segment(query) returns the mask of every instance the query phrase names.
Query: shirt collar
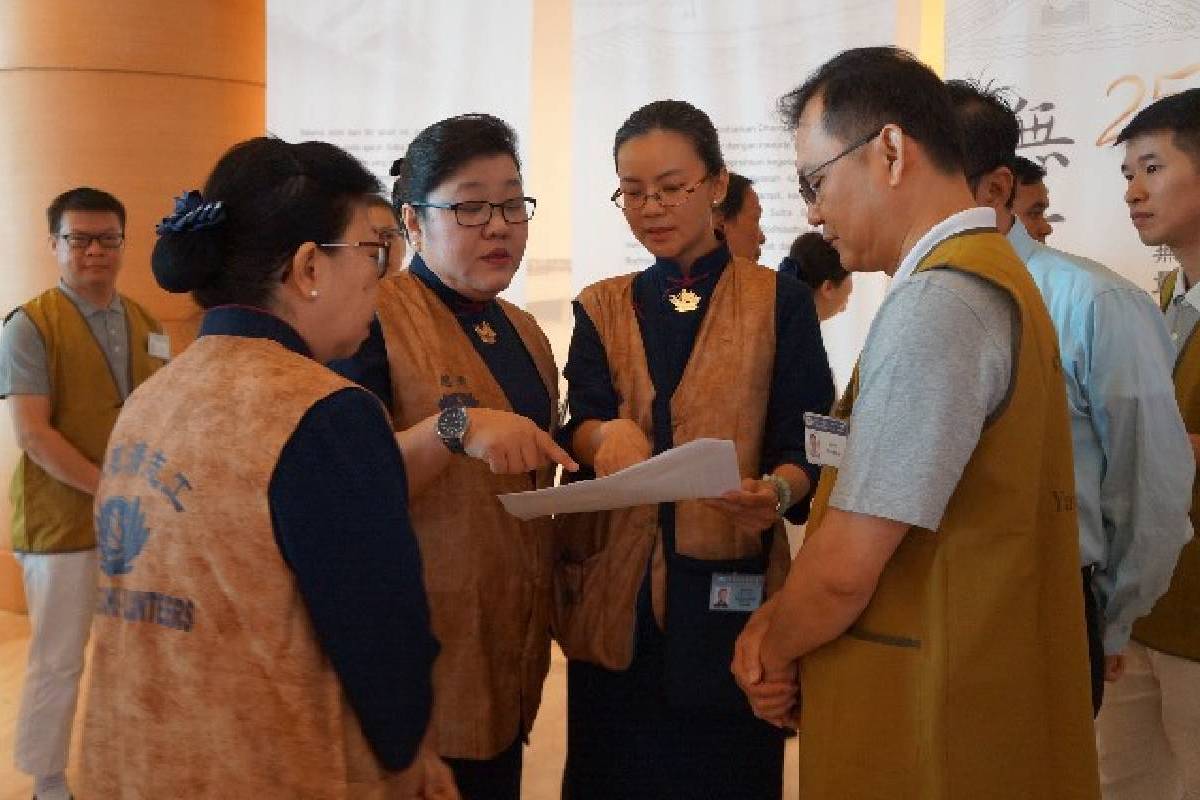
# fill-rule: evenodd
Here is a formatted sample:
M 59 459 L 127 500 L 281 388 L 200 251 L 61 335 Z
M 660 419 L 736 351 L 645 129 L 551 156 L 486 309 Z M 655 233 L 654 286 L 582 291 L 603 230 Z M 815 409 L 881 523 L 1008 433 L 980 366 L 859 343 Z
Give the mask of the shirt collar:
M 225 305 L 212 308 L 205 313 L 199 333 L 200 337 L 211 335 L 225 335 L 252 338 L 269 339 L 302 356 L 312 358 L 312 352 L 298 332 L 285 321 L 265 310 L 247 306 Z
M 715 249 L 695 260 L 689 272 L 689 278 L 696 280 L 711 274 L 720 274 L 731 259 L 731 253 L 725 241 L 720 241 Z M 679 263 L 675 260 L 663 258 L 656 258 L 651 268 L 668 279 L 681 279 L 683 274 Z
M 1200 310 L 1200 281 L 1185 291 L 1186 281 L 1182 266 L 1178 269 L 1174 287 L 1172 301 L 1174 303 L 1185 301 L 1195 309 Z
M 1019 218 L 1016 218 L 1006 237 L 1022 262 L 1028 262 L 1040 245 L 1028 232 Z
M 84 317 L 89 317 L 99 312 L 112 312 L 123 313 L 124 309 L 118 293 L 114 292 L 112 299 L 107 307 L 100 307 L 87 300 L 60 278 L 58 285 L 59 290 L 76 306 Z
M 465 315 L 475 315 L 484 313 L 489 307 L 495 304 L 495 300 L 485 301 L 473 301 L 445 284 L 435 272 L 425 263 L 420 255 L 414 253 L 409 266 L 409 271 L 437 295 L 442 302 L 452 311 L 456 314 Z
M 996 228 L 996 211 L 990 207 L 974 207 L 956 213 L 938 223 L 923 235 L 904 258 L 894 276 L 889 291 L 899 283 L 912 275 L 920 263 L 938 244 L 955 235 L 971 229 L 986 228 Z

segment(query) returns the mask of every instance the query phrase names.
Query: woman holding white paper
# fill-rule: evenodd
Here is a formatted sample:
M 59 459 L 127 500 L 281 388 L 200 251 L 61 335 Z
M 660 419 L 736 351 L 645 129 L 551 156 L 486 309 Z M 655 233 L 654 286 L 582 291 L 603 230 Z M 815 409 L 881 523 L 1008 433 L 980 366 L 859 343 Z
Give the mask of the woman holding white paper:
M 414 253 L 409 269 L 380 282 L 376 325 L 354 360 L 335 367 L 376 393 L 391 410 L 408 471 L 409 508 L 420 549 L 434 632 L 442 648 L 433 670 L 434 706 L 431 728 L 434 747 L 451 768 L 464 799 L 504 800 L 520 796 L 523 746 L 533 723 L 549 661 L 549 617 L 552 534 L 548 518 L 522 522 L 503 511 L 496 495 L 545 487 L 552 484 L 556 460 L 571 470 L 575 463 L 549 437 L 557 422 L 557 374 L 550 346 L 533 317 L 497 296 L 508 287 L 522 259 L 536 201 L 525 194 L 513 129 L 493 116 L 474 114 L 449 118 L 429 126 L 414 138 L 401 162 L 393 198 Z
M 568 750 L 564 798 L 671 797 L 771 798 L 781 795 L 783 732 L 754 718 L 729 673 L 733 642 L 751 611 L 781 582 L 789 557 L 780 517 L 803 521 L 817 472 L 804 458 L 803 412 L 827 412 L 835 393 L 810 293 L 794 279 L 732 255 L 713 227 L 713 210 L 725 196 L 728 178 L 715 129 L 705 113 L 683 101 L 659 101 L 635 111 L 617 132 L 614 153 L 620 188 L 611 195 L 636 237 L 657 259 L 643 272 L 602 281 L 584 290 L 575 303 L 576 324 L 565 373 L 572 421 L 559 436 L 584 466 L 603 476 L 691 440 L 708 437 L 734 441 L 743 487 L 720 498 L 559 517 L 565 553 L 556 570 L 555 631 L 568 657 Z

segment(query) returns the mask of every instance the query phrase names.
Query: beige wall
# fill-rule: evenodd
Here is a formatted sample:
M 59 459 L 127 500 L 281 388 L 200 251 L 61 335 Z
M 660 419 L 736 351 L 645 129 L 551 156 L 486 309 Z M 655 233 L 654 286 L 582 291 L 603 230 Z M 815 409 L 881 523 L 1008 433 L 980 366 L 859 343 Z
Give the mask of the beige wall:
M 537 216 L 531 226 L 524 269 L 528 270 L 526 289 L 526 307 L 538 320 L 550 341 L 560 368 L 564 365 L 572 324 L 570 305 L 572 286 L 570 270 L 572 222 L 571 218 L 572 42 L 571 3 L 566 0 L 534 0 L 534 18 L 531 94 L 531 124 L 529 152 L 536 154 L 526 179 L 539 201 Z
M 0 288 L 0 309 L 7 311 L 54 284 L 58 274 L 47 245 L 44 210 L 52 196 L 75 185 L 91 185 L 110 191 L 125 203 L 129 214 L 124 268 L 118 288 L 147 306 L 165 323 L 177 352 L 194 334 L 197 318 L 189 299 L 159 291 L 148 268 L 155 222 L 171 210 L 171 198 L 184 189 L 198 187 L 219 155 L 232 143 L 263 132 L 265 112 L 265 0 L 207 0 L 195 3 L 130 0 L 85 3 L 74 0 L 4 0 L 0 5 L 0 125 L 0 174 L 6 182 L 0 197 L 0 229 L 6 233 L 6 262 Z M 0 557 L 0 608 L 18 608 L 22 600 L 14 562 L 6 554 Z M 0 422 L 0 480 L 6 486 L 18 453 L 6 412 Z M 0 501 L 0 547 L 9 541 L 10 509 L 6 491 Z

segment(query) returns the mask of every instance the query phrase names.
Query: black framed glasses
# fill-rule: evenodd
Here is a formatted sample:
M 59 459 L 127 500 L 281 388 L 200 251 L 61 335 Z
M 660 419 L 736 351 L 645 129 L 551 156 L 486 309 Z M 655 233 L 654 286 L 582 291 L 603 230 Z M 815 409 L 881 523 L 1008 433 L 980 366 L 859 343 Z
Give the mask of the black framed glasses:
M 390 245 L 384 242 L 368 241 L 361 241 L 357 242 L 346 242 L 324 243 L 316 245 L 321 248 L 375 248 L 374 256 L 378 275 L 381 279 L 386 274 L 389 262 L 389 253 Z
M 535 198 L 525 196 L 512 198 L 496 203 L 485 201 L 463 201 L 452 203 L 411 202 L 407 205 L 417 208 L 431 208 L 453 211 L 458 225 L 465 227 L 478 227 L 486 225 L 491 221 L 495 210 L 499 209 L 504 220 L 511 224 L 523 224 L 533 218 L 537 202 Z
M 812 205 L 816 203 L 818 189 L 812 185 L 811 178 L 817 173 L 870 142 L 882 132 L 882 127 L 852 144 L 831 158 L 806 173 L 798 174 L 799 193 L 807 205 Z
M 402 231 L 397 227 L 374 227 L 373 230 L 379 238 L 381 242 L 390 247 L 396 242 L 403 238 Z
M 99 243 L 101 247 L 107 250 L 120 248 L 124 241 L 124 235 L 111 233 L 95 234 L 73 233 L 58 234 L 57 237 L 67 242 L 70 248 L 74 250 L 86 250 L 93 241 Z
M 619 188 L 610 196 L 610 200 L 621 210 L 641 210 L 651 199 L 655 199 L 663 208 L 682 206 L 703 183 L 709 179 L 710 175 L 706 175 L 690 187 L 682 186 L 671 186 L 661 188 L 658 192 L 648 193 L 638 189 L 628 190 L 623 190 Z

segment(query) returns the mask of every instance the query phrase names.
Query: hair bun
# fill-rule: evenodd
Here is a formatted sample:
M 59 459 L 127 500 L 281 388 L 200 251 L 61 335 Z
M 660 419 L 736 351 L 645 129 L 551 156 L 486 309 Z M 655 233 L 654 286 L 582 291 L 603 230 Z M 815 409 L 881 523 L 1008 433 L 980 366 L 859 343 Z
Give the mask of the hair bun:
M 157 282 L 164 290 L 174 293 L 190 292 L 210 285 L 219 274 L 222 262 L 221 237 L 217 231 L 211 229 L 198 232 L 177 233 L 168 232 L 161 235 L 156 243 L 151 256 L 152 271 Z
M 779 265 L 778 271 L 784 274 L 788 274 L 794 277 L 800 278 L 800 266 L 798 262 L 790 256 L 784 256 Z
M 152 254 L 151 263 L 153 273 L 158 284 L 167 291 L 176 293 L 192 291 L 209 285 L 219 272 L 221 264 L 221 224 L 227 220 L 224 205 L 221 201 L 205 202 L 200 192 L 192 189 L 176 198 L 174 214 L 164 218 L 155 228 L 159 237 Z

